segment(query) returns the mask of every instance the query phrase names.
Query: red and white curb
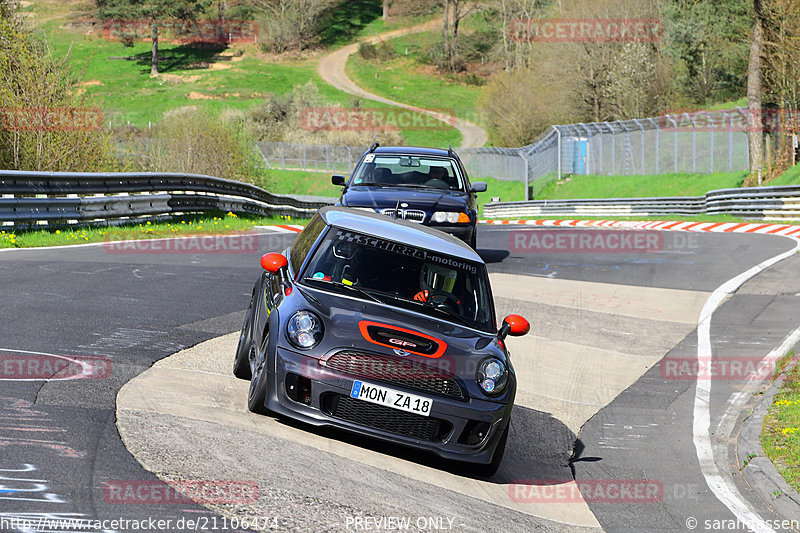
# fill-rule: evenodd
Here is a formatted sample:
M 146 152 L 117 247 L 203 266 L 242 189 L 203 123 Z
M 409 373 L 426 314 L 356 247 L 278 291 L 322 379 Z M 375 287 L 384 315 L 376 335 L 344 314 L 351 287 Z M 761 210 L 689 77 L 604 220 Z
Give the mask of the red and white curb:
M 272 230 L 279 233 L 299 233 L 303 230 L 304 226 L 302 225 L 272 225 L 270 226 L 255 226 L 255 228 L 260 229 L 267 229 Z
M 601 220 L 545 219 L 515 220 L 479 220 L 480 224 L 495 225 L 515 225 L 557 227 L 578 227 L 612 229 L 652 230 L 669 231 L 706 232 L 723 232 L 769 234 L 785 236 L 800 236 L 800 225 L 796 225 L 753 223 L 737 223 L 733 222 L 723 223 L 676 221 L 635 221 Z M 260 229 L 268 229 L 282 233 L 300 233 L 303 229 L 304 225 L 274 225 L 270 226 L 256 226 Z
M 723 232 L 746 233 L 769 234 L 785 236 L 800 236 L 800 225 L 771 224 L 755 223 L 726 223 L 663 221 L 630 221 L 608 220 L 573 220 L 535 219 L 533 220 L 480 220 L 479 223 L 493 225 L 514 225 L 560 227 L 584 227 L 593 228 L 649 230 L 700 232 Z

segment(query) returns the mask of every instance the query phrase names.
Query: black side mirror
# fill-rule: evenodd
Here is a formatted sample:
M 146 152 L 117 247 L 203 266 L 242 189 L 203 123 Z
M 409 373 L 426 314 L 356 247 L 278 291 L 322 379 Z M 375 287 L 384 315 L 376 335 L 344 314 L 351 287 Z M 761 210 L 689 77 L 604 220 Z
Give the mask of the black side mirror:
M 344 186 L 346 182 L 345 181 L 345 177 L 340 175 L 333 175 L 331 179 L 332 184 L 338 186 Z
M 487 190 L 487 184 L 484 182 L 476 182 L 472 184 L 470 191 L 471 189 L 471 192 L 479 193 L 484 192 Z

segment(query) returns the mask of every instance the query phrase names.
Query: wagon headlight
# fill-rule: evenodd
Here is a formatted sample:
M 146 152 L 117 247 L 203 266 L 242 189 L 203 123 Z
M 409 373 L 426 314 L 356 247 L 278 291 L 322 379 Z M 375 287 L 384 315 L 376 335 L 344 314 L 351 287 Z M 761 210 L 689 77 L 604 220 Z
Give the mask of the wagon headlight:
M 477 373 L 476 378 L 482 390 L 488 395 L 496 395 L 501 393 L 506 386 L 508 373 L 504 364 L 498 359 L 490 358 L 483 361 L 479 366 Z
M 322 322 L 319 317 L 312 313 L 307 311 L 298 311 L 292 315 L 287 324 L 287 335 L 291 343 L 297 347 L 303 349 L 308 349 L 312 348 L 318 344 L 322 338 L 323 334 L 323 329 Z
M 469 223 L 470 221 L 469 217 L 466 213 L 454 211 L 436 211 L 432 217 L 432 221 L 436 223 L 444 223 L 446 222 L 451 224 L 460 223 Z

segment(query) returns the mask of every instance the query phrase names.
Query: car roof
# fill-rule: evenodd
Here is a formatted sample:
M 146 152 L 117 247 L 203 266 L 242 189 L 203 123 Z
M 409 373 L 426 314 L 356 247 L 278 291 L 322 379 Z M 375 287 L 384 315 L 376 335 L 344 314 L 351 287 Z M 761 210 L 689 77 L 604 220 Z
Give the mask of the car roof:
M 395 154 L 414 155 L 427 156 L 452 157 L 449 151 L 445 149 L 422 147 L 385 146 L 387 147 L 378 147 L 371 153 L 378 154 Z M 453 150 L 452 155 L 457 157 Z
M 482 258 L 471 248 L 462 241 L 448 234 L 417 223 L 410 222 L 363 210 L 341 207 L 330 206 L 319 209 L 319 213 L 323 220 L 329 225 L 389 240 L 483 264 Z

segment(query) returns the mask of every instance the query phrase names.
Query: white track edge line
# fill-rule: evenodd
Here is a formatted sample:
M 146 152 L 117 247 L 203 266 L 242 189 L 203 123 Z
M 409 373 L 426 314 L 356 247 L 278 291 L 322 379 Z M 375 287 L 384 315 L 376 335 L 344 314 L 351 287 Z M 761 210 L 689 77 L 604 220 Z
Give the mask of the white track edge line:
M 710 376 L 703 378 L 698 376 L 695 393 L 693 416 L 693 438 L 700 467 L 707 484 L 717 498 L 722 503 L 742 522 L 752 531 L 759 533 L 775 533 L 773 529 L 755 513 L 729 479 L 722 476 L 715 461 L 710 432 L 710 395 L 711 383 Z M 764 261 L 750 269 L 729 280 L 715 290 L 703 306 L 698 324 L 698 341 L 697 354 L 698 360 L 710 359 L 712 355 L 710 332 L 712 315 L 726 297 L 762 271 L 800 251 L 800 239 L 792 238 L 797 243 L 794 248 Z

